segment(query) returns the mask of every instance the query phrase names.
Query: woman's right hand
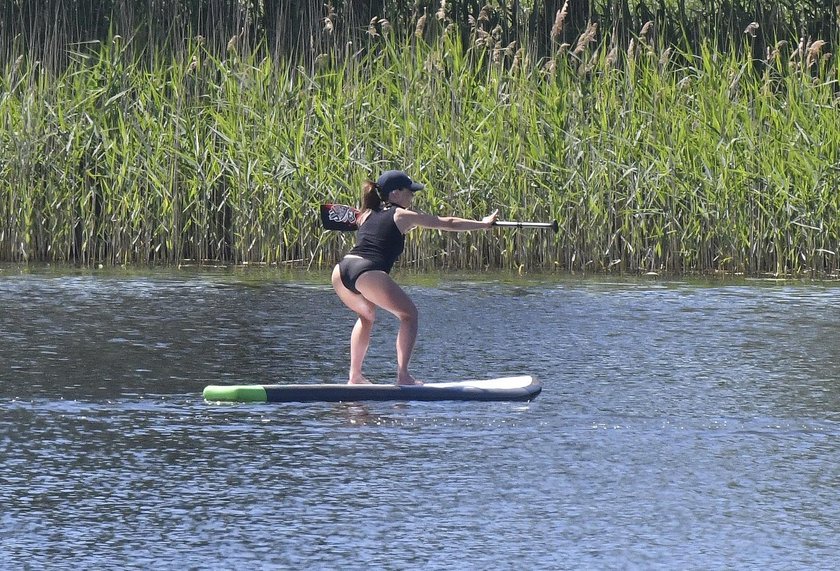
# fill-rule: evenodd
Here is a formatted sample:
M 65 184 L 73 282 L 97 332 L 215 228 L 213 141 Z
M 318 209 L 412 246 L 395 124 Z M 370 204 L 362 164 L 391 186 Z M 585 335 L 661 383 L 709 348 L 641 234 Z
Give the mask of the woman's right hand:
M 498 217 L 498 208 L 488 215 L 484 217 L 481 222 L 488 228 L 492 227 L 495 223 Z

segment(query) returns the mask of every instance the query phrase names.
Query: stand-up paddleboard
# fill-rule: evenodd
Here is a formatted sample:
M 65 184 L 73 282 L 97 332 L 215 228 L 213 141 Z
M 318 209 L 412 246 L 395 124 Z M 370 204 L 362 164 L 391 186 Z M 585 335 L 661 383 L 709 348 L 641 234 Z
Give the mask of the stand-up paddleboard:
M 341 402 L 364 401 L 441 401 L 445 400 L 468 401 L 521 401 L 534 399 L 542 389 L 540 382 L 533 376 L 517 376 L 493 379 L 438 383 L 429 383 L 417 386 L 405 386 L 378 384 L 352 385 L 344 384 L 240 385 L 211 385 L 204 388 L 203 395 L 207 401 L 262 402 Z

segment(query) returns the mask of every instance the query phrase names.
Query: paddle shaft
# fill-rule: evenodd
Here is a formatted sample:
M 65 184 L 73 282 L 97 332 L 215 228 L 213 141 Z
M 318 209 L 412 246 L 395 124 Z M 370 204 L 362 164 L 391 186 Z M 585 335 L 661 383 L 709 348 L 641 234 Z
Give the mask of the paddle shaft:
M 357 219 L 360 214 L 358 210 L 350 206 L 333 204 L 324 204 L 320 206 L 322 224 L 327 230 L 353 231 L 357 229 Z M 555 233 L 559 230 L 557 221 L 547 222 L 495 221 L 494 225 L 500 227 L 525 228 L 543 228 L 552 229 Z
M 557 221 L 549 222 L 531 222 L 509 221 L 496 221 L 493 225 L 503 227 L 528 228 L 549 228 L 557 233 L 559 229 Z

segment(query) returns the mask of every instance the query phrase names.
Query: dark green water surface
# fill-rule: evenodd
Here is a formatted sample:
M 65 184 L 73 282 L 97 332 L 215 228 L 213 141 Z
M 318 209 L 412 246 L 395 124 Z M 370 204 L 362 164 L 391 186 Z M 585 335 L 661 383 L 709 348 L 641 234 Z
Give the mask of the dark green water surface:
M 840 287 L 832 283 L 698 282 L 551 277 L 531 279 L 495 275 L 399 277 L 421 310 L 421 332 L 412 367 L 417 377 L 437 381 L 528 373 L 542 379 L 544 391 L 533 403 L 209 404 L 200 397 L 205 384 L 339 382 L 346 377 L 348 340 L 353 321 L 321 276 L 223 270 L 123 272 L 23 271 L 8 267 L 0 269 L 0 567 L 4 569 L 653 569 L 831 569 L 840 562 Z M 377 323 L 366 373 L 382 383 L 394 376 L 395 320 L 383 312 Z

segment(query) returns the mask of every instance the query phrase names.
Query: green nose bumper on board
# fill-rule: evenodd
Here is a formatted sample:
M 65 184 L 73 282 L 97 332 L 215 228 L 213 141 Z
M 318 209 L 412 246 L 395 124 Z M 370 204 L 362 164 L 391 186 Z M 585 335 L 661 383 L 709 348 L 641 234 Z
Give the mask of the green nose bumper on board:
M 209 385 L 203 391 L 204 399 L 211 402 L 339 402 L 374 401 L 530 401 L 542 391 L 542 384 L 533 376 L 523 375 L 503 378 L 425 384 L 421 386 L 403 386 L 380 384 L 353 385 L 343 384 L 237 385 Z
M 216 385 L 208 385 L 203 391 L 204 400 L 213 401 L 252 402 L 268 402 L 266 389 L 264 385 L 234 385 L 230 386 Z

